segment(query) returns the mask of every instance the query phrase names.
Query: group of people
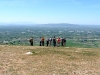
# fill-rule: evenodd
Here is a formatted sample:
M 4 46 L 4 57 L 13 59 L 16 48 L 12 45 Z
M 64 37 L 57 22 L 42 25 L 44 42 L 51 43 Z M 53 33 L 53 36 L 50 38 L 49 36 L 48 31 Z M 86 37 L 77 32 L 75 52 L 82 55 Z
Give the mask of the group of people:
M 46 46 L 52 46 L 52 43 L 54 47 L 57 46 L 57 47 L 62 46 L 66 46 L 66 38 L 61 37 L 63 38 L 56 38 L 55 36 L 52 38 L 48 38 L 44 39 L 44 37 L 40 37 L 40 44 L 38 45 L 43 46 L 44 46 L 46 40 Z M 30 45 L 33 46 L 33 38 L 31 38 L 30 41 Z

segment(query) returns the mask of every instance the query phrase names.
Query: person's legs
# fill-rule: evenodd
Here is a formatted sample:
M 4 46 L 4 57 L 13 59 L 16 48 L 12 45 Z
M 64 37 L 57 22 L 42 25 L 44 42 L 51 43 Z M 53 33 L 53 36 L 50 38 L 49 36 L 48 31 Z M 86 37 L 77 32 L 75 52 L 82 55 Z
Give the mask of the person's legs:
M 44 47 L 44 41 L 42 42 L 43 44 Z
M 56 42 L 54 42 L 54 48 L 56 46 Z
M 41 40 L 40 42 L 40 47 L 41 45 Z
M 33 42 L 31 42 L 31 46 L 33 46 Z
M 48 45 L 48 40 L 47 42 L 47 47 Z

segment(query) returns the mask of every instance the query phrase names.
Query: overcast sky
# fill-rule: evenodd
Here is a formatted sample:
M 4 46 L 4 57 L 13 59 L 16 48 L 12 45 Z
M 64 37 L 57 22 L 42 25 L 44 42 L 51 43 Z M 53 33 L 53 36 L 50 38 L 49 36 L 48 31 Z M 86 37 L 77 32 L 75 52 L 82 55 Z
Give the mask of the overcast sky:
M 13 22 L 31 22 L 39 24 L 50 23 L 64 23 L 79 24 L 83 24 L 96 25 L 100 25 L 100 0 L 0 0 L 0 22 L 4 22 L 8 23 Z

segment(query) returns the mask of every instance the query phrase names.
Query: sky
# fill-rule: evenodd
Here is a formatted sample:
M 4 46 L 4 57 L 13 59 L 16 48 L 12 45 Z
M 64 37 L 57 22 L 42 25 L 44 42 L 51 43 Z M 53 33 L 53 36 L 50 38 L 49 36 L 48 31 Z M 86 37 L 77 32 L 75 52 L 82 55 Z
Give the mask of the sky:
M 67 23 L 74 24 L 91 25 L 100 25 L 100 0 L 0 0 L 0 22 L 8 23 L 21 22 L 30 22 L 38 24 L 42 24 L 55 23 Z

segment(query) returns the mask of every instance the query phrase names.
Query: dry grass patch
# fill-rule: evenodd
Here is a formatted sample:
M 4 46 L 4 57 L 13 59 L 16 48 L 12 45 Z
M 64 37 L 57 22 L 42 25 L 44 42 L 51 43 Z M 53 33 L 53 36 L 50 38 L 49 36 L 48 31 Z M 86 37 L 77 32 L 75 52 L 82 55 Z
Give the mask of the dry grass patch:
M 29 46 L 13 46 L 1 45 L 0 48 L 0 75 L 100 75 L 100 53 L 99 49 L 87 48 L 72 48 L 56 47 L 41 47 L 37 46 L 33 47 Z M 31 55 L 26 55 L 25 53 L 27 52 L 30 51 L 34 53 Z

